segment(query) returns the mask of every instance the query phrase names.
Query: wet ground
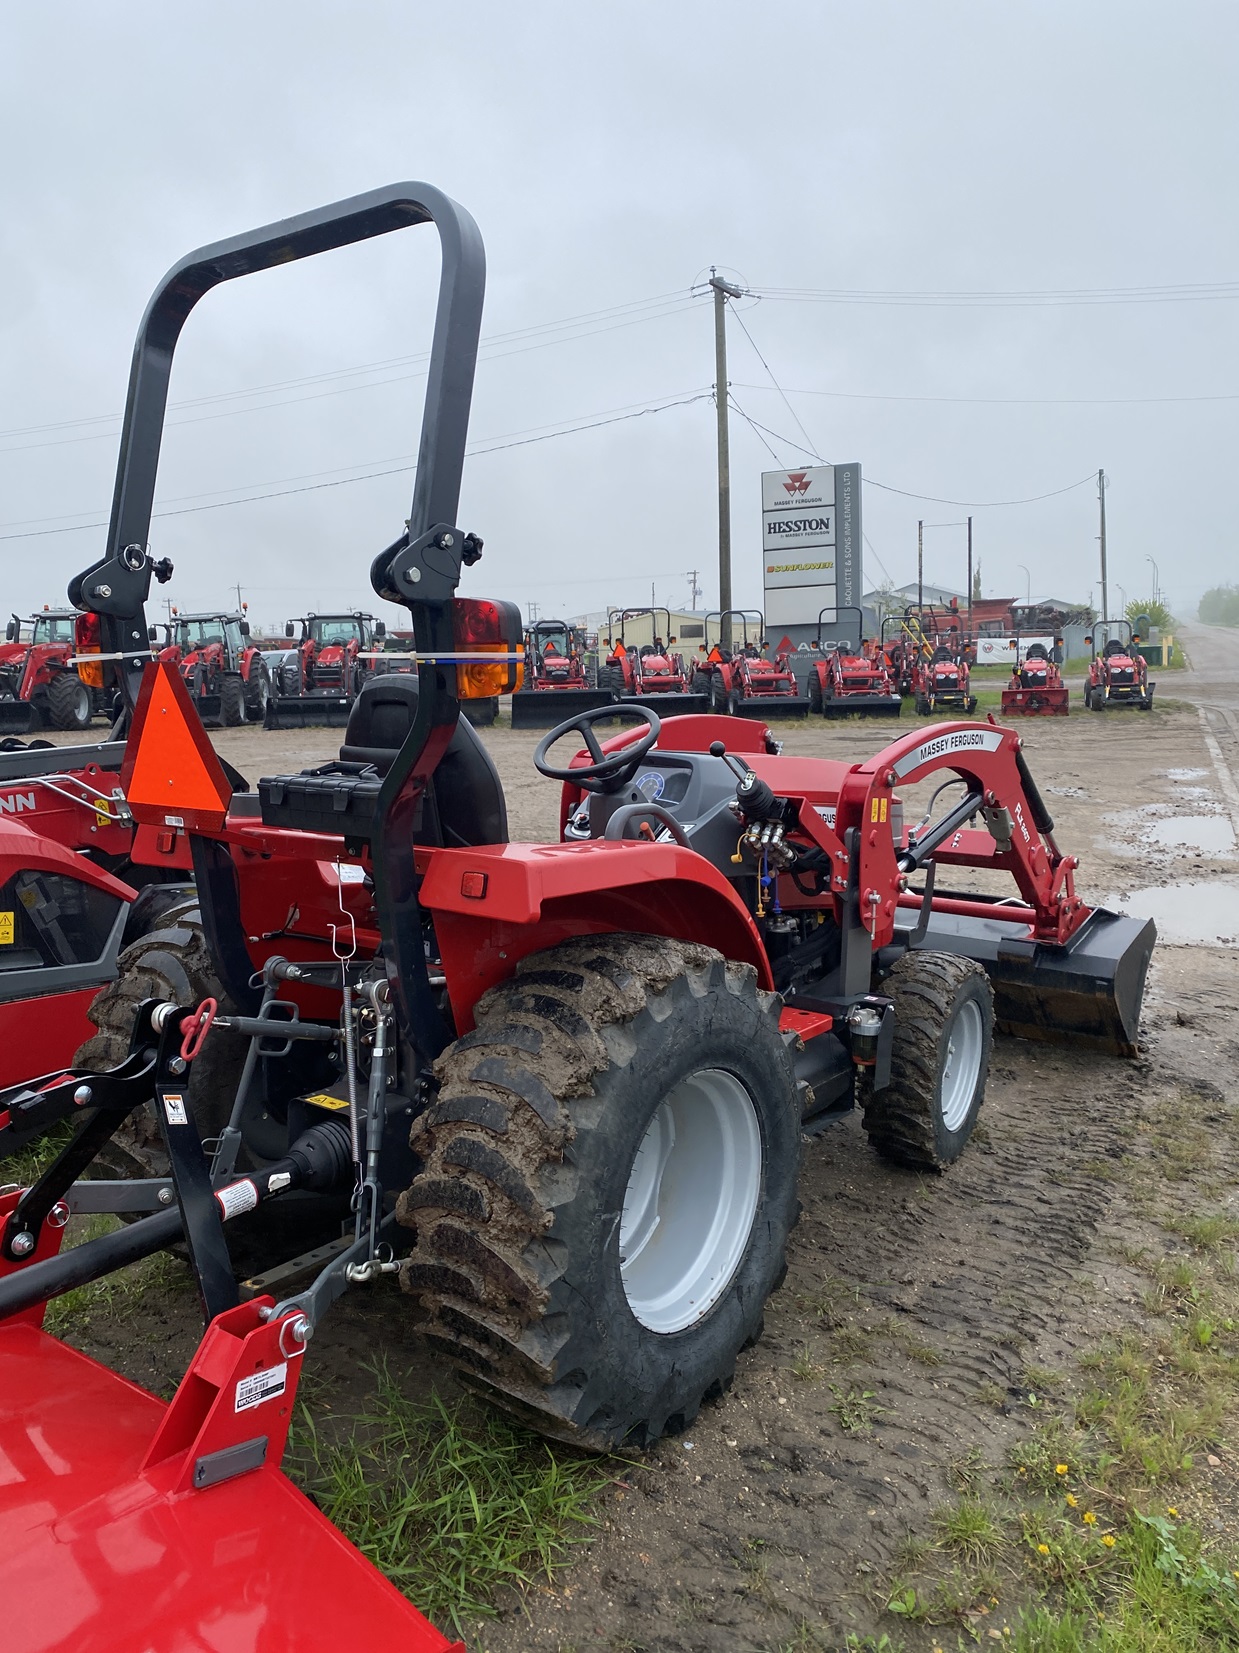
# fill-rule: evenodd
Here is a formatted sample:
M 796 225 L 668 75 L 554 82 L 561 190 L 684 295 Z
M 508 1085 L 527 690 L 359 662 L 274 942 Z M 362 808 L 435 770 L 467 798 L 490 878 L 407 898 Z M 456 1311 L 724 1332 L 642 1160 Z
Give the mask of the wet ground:
M 1170 1108 L 1212 1132 L 1239 1106 L 1239 788 L 1239 636 L 1200 628 L 1185 635 L 1195 668 L 1159 686 L 1180 708 L 1028 721 L 1024 729 L 1030 766 L 1055 816 L 1058 843 L 1081 858 L 1078 886 L 1086 898 L 1156 918 L 1162 933 L 1149 981 L 1140 1059 L 1128 1062 L 999 1039 L 982 1124 L 964 1160 L 941 1179 L 891 1171 L 872 1155 L 854 1119 L 806 1145 L 800 1223 L 793 1237 L 787 1281 L 769 1304 L 764 1339 L 742 1357 L 732 1392 L 704 1410 L 686 1438 L 666 1441 L 606 1496 L 598 1539 L 563 1576 L 470 1637 L 472 1649 L 663 1649 L 699 1653 L 789 1647 L 804 1624 L 836 1646 L 848 1631 L 897 1630 L 881 1613 L 881 1585 L 905 1535 L 925 1531 L 932 1510 L 952 1496 L 952 1468 L 975 1452 L 997 1463 L 1031 1428 L 1029 1369 L 1072 1370 L 1076 1353 L 1139 1313 L 1139 1285 L 1120 1257 L 1143 1220 L 1111 1168 L 1138 1142 L 1148 1110 Z M 370 1385 L 361 1363 L 381 1347 L 418 1391 L 437 1381 L 407 1325 L 400 1296 L 386 1287 L 340 1304 L 317 1336 L 309 1358 L 335 1409 L 348 1409 Z M 138 1380 L 167 1390 L 197 1337 L 192 1302 L 183 1291 L 154 1302 L 125 1303 L 80 1332 L 81 1342 Z M 553 837 L 558 794 L 529 764 L 538 735 L 499 727 L 484 734 L 506 786 L 513 837 Z M 251 778 L 324 760 L 340 737 L 325 730 L 278 736 L 243 729 L 217 735 L 218 747 Z M 800 724 L 782 730 L 789 752 L 862 760 L 896 732 L 891 726 Z M 928 1648 L 936 1637 L 909 1627 L 909 1647 Z

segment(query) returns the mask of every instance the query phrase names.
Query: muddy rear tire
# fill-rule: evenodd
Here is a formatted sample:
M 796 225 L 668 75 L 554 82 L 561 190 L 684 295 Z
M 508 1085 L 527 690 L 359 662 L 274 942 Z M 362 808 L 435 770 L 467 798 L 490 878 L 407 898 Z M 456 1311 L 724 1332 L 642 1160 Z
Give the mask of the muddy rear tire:
M 237 726 L 245 722 L 244 682 L 238 674 L 228 673 L 222 677 L 220 699 L 222 724 L 227 727 Z
M 457 1366 L 464 1380 L 542 1432 L 597 1450 L 647 1443 L 692 1422 L 703 1399 L 727 1388 L 740 1350 L 760 1335 L 765 1299 L 783 1280 L 787 1236 L 798 1212 L 799 1117 L 791 1059 L 778 1029 L 779 999 L 757 989 L 755 972 L 704 947 L 640 934 L 579 938 L 522 961 L 514 978 L 487 993 L 476 1007 L 477 1028 L 448 1049 L 435 1067 L 442 1089 L 411 1137 L 424 1166 L 397 1206 L 401 1221 L 417 1229 L 417 1246 L 402 1270 L 402 1286 L 419 1301 L 419 1321 L 430 1343 Z
M 890 1085 L 873 1091 L 869 1072 L 863 1069 L 857 1083 L 864 1128 L 873 1147 L 887 1160 L 920 1169 L 942 1170 L 959 1157 L 972 1133 L 984 1095 L 992 1044 L 993 993 L 983 968 L 973 960 L 946 953 L 909 950 L 885 976 L 880 990 L 895 1001 L 895 1028 Z
M 73 1065 L 104 1069 L 117 1065 L 127 1054 L 136 1011 L 143 999 L 160 997 L 193 1007 L 210 995 L 225 1005 L 223 990 L 214 973 L 204 937 L 197 897 L 192 897 L 160 918 L 156 927 L 120 952 L 118 979 L 99 991 L 86 1014 L 98 1030 L 76 1053 Z M 220 1033 L 209 1035 L 190 1072 L 189 1102 L 203 1139 L 217 1136 L 229 1118 L 245 1053 L 245 1041 Z M 133 1114 L 118 1129 L 99 1161 L 111 1174 L 123 1176 L 167 1175 L 168 1161 L 152 1106 L 148 1104 Z
M 47 715 L 52 727 L 61 731 L 84 731 L 90 726 L 92 711 L 90 692 L 74 670 L 62 670 L 53 677 L 47 689 Z

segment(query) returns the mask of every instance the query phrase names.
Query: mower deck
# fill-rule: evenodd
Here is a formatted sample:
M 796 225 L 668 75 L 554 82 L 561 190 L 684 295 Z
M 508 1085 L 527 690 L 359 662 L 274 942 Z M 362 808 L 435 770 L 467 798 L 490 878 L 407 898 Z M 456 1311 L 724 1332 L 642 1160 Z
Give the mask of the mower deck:
M 1000 716 L 1069 716 L 1069 692 L 1066 687 L 1056 688 L 1024 689 L 1017 690 L 1005 689 L 1001 692 Z
M 0 1397 L 0 1575 L 7 1653 L 90 1647 L 93 1653 L 126 1653 L 154 1647 L 330 1650 L 353 1647 L 359 1626 L 401 1648 L 436 1653 L 453 1646 L 396 1591 L 276 1467 L 263 1466 L 205 1489 L 170 1490 L 162 1463 L 144 1471 L 143 1462 L 168 1409 L 160 1400 L 30 1324 L 10 1323 L 0 1328 L 4 1382 Z M 257 1407 L 251 1433 L 261 1437 L 263 1407 Z

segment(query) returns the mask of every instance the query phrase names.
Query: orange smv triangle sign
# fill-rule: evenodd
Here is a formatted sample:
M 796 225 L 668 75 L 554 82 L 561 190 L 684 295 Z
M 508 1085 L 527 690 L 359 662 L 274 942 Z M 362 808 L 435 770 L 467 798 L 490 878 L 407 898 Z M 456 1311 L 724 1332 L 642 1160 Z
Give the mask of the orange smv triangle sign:
M 145 824 L 211 832 L 222 828 L 233 792 L 176 667 L 154 662 L 145 669 L 122 769 L 122 784 L 134 818 Z

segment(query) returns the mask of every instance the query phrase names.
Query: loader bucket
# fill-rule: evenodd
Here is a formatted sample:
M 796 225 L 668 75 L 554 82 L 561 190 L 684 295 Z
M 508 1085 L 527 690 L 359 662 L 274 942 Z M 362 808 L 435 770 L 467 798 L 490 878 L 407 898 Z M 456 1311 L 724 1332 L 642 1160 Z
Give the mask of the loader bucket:
M 651 711 L 661 718 L 706 714 L 710 709 L 709 695 L 702 693 L 685 692 L 679 693 L 623 695 L 617 704 L 623 707 L 635 706 Z
M 498 696 L 492 696 L 460 701 L 461 713 L 472 726 L 476 728 L 493 726 L 497 720 L 498 708 Z
M 1096 909 L 1065 946 L 1029 940 L 1026 925 L 934 912 L 919 947 L 966 955 L 983 964 L 994 988 L 996 1024 L 999 1031 L 1022 1038 L 1128 1057 L 1135 1056 L 1144 986 L 1156 936 L 1155 922 Z
M 0 735 L 21 735 L 31 733 L 40 727 L 39 715 L 33 703 L 19 700 L 1 700 L 0 705 Z
M 1029 716 L 1033 715 L 1050 716 L 1069 716 L 1069 690 L 1065 687 L 1045 689 L 1004 689 L 1001 694 L 1000 716 Z
M 240 1650 L 250 1653 L 336 1653 L 365 1644 L 423 1653 L 459 1653 L 343 1536 L 278 1468 L 301 1357 L 263 1343 L 255 1304 L 244 1304 L 214 1321 L 170 1406 L 25 1320 L 0 1325 L 0 1588 L 5 1653 L 136 1653 L 137 1649 Z
M 741 698 L 735 712 L 741 717 L 765 721 L 782 718 L 805 717 L 812 706 L 808 696 L 789 696 L 767 695 Z
M 287 697 L 272 695 L 269 701 L 264 727 L 277 730 L 310 727 L 347 727 L 352 704 L 346 696 L 324 694 Z
M 854 714 L 869 716 L 900 717 L 903 702 L 899 697 L 881 694 L 854 694 L 826 700 L 823 705 L 824 717 L 836 718 Z
M 520 690 L 511 696 L 512 727 L 534 729 L 551 728 L 586 711 L 594 710 L 611 704 L 614 698 L 609 690 L 568 688 L 544 690 Z

